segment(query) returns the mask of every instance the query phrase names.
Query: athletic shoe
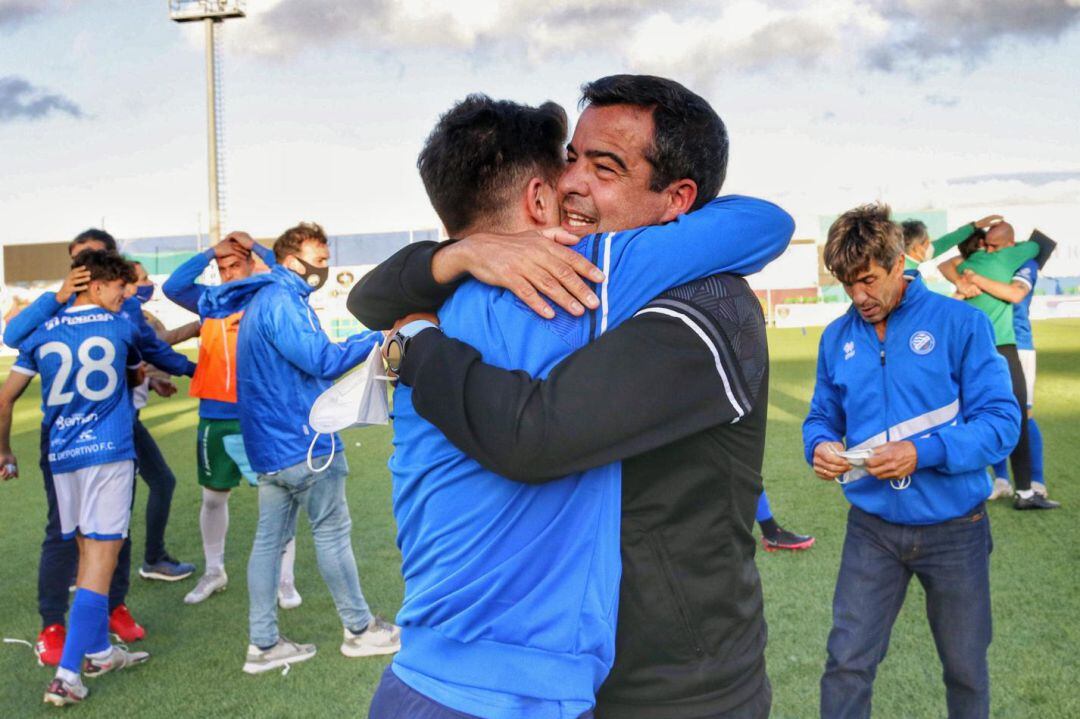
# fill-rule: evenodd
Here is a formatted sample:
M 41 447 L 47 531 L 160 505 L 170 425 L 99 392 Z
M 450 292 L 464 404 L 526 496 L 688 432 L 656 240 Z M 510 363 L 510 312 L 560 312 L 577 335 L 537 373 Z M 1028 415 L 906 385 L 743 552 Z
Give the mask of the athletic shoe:
M 312 644 L 298 644 L 280 636 L 277 644 L 268 649 L 263 650 L 254 645 L 249 645 L 243 671 L 250 674 L 256 674 L 272 670 L 281 667 L 305 661 L 315 656 L 317 648 Z
M 144 579 L 153 579 L 171 582 L 182 580 L 192 575 L 195 570 L 195 564 L 180 562 L 168 555 L 164 555 L 159 561 L 152 564 L 144 562 L 138 573 Z
M 44 694 L 44 703 L 56 706 L 61 706 L 79 703 L 88 696 L 89 690 L 81 681 L 71 684 L 58 677 L 50 682 Z
M 150 654 L 144 651 L 130 651 L 123 647 L 117 645 L 113 645 L 108 656 L 104 659 L 94 659 L 86 657 L 83 669 L 83 674 L 88 677 L 96 677 L 113 671 L 117 671 L 144 663 L 149 660 Z
M 194 589 L 189 592 L 184 598 L 184 603 L 191 605 L 200 603 L 209 598 L 212 594 L 226 590 L 228 579 L 227 575 L 223 570 L 215 573 L 207 573 L 202 576 Z
M 988 500 L 995 500 L 1001 498 L 1006 498 L 1013 497 L 1014 495 L 1013 489 L 1008 479 L 998 477 L 995 479 L 992 493 L 989 495 Z
M 286 610 L 295 608 L 300 606 L 302 602 L 302 598 L 292 583 L 283 583 L 278 586 L 277 599 L 279 607 Z
M 109 631 L 117 635 L 122 642 L 129 643 L 143 639 L 146 635 L 145 629 L 135 621 L 125 604 L 120 604 L 111 613 L 109 619 Z
M 1014 502 L 1014 509 L 1020 510 L 1039 509 L 1054 509 L 1061 506 L 1059 502 L 1053 501 L 1037 493 L 1033 493 L 1031 497 L 1025 498 L 1017 495 Z
M 34 649 L 39 665 L 44 666 L 57 666 L 61 658 L 66 637 L 66 630 L 63 624 L 53 624 L 43 629 L 38 636 Z
M 769 552 L 781 550 L 791 550 L 793 551 L 809 549 L 816 541 L 813 536 L 796 534 L 785 529 L 781 528 L 771 537 L 762 536 L 762 543 L 765 550 Z
M 1040 495 L 1045 498 L 1048 497 L 1048 493 L 1047 488 L 1045 484 L 1041 482 L 1031 481 L 1031 488 L 1035 493 Z
M 348 657 L 358 657 L 384 655 L 397 653 L 401 649 L 400 628 L 378 617 L 374 617 L 369 624 L 362 632 L 354 634 L 348 628 L 344 628 L 344 640 L 340 647 L 341 653 Z

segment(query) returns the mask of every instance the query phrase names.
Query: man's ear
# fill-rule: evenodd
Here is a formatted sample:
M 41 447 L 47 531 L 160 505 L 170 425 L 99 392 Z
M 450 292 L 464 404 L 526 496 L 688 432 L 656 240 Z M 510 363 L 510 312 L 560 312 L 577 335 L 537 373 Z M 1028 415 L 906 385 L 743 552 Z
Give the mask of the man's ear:
M 663 190 L 667 205 L 659 222 L 664 223 L 669 222 L 690 211 L 696 201 L 698 188 L 695 182 L 688 178 L 683 178 L 673 182 Z
M 524 200 L 526 204 L 526 213 L 531 222 L 538 227 L 547 227 L 551 224 L 550 217 L 554 209 L 551 205 L 555 202 L 556 194 L 550 184 L 540 177 L 532 177 L 527 186 Z

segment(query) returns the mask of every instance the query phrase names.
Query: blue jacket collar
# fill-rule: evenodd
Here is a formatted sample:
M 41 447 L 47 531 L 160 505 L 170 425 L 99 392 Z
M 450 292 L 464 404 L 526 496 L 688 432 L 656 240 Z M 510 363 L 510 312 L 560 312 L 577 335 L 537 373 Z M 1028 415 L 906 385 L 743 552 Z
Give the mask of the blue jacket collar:
M 314 291 L 312 287 L 305 282 L 299 275 L 280 264 L 276 264 L 271 269 L 270 275 L 274 281 L 287 287 L 301 296 L 306 298 Z
M 226 317 L 244 309 L 253 296 L 264 287 L 274 282 L 269 273 L 260 273 L 242 280 L 237 280 L 221 285 L 207 288 L 199 300 L 198 306 L 200 317 L 204 318 L 217 318 Z

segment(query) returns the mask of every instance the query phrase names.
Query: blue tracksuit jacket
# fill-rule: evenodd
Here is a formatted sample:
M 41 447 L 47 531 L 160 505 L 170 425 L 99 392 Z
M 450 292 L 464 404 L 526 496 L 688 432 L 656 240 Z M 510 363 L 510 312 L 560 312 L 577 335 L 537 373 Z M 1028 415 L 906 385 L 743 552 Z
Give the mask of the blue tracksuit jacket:
M 162 290 L 166 297 L 191 312 L 199 315 L 201 320 L 209 316 L 200 312 L 200 300 L 211 286 L 200 284 L 196 282 L 210 262 L 214 261 L 215 255 L 213 247 L 195 255 L 175 269 L 162 286 Z M 212 399 L 199 399 L 199 417 L 207 419 L 238 419 L 239 412 L 236 404 Z M 256 243 L 252 249 L 268 267 L 273 267 L 276 262 L 272 251 Z
M 280 265 L 274 265 L 271 271 L 206 290 L 199 304 L 200 314 L 246 307 L 237 338 L 237 389 L 240 425 L 251 467 L 260 474 L 275 472 L 305 461 L 315 434 L 308 424 L 309 411 L 316 398 L 338 378 L 365 360 L 373 347 L 381 342 L 381 332 L 361 332 L 338 345 L 329 340 L 307 300 L 313 290 L 296 274 Z M 335 435 L 319 436 L 312 458 L 343 451 L 339 436 Z
M 848 449 L 871 448 L 889 441 L 912 440 L 918 451 L 918 466 L 907 489 L 899 490 L 857 468 L 848 473 L 844 493 L 853 506 L 896 524 L 921 525 L 938 523 L 964 515 L 988 497 L 992 485 L 984 468 L 1007 456 L 1018 441 L 1020 416 L 1006 363 L 996 350 L 993 330 L 985 314 L 965 303 L 928 291 L 918 272 L 910 272 L 905 297 L 888 317 L 885 341 L 879 342 L 873 325 L 863 320 L 854 306 L 827 327 L 820 341 L 816 384 L 808 416 L 803 425 L 805 457 L 811 465 L 814 448 L 823 441 L 845 441 Z
M 395 673 L 414 689 L 447 706 L 475 716 L 505 718 L 577 716 L 594 703 L 595 693 L 613 663 L 620 560 L 621 466 L 618 462 L 538 486 L 513 482 L 492 473 L 454 447 L 441 432 L 415 412 L 409 387 L 398 385 L 394 398 L 393 504 L 402 556 L 406 595 L 397 621 L 403 628 L 402 649 L 393 662 Z M 729 195 L 667 225 L 585 238 L 576 248 L 603 270 L 608 278 L 597 290 L 602 308 L 579 319 L 560 312 L 553 321 L 542 320 L 507 291 L 470 281 L 462 285 L 439 312 L 444 332 L 481 350 L 485 362 L 543 377 L 564 357 L 628 318 L 663 290 L 721 271 L 751 274 L 784 251 L 794 230 L 791 218 L 775 204 Z

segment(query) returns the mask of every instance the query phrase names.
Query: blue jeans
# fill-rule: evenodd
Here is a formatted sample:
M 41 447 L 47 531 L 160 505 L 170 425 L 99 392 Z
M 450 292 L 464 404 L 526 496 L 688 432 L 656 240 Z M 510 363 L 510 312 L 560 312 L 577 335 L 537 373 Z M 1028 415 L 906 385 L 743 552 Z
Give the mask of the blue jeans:
M 870 717 L 873 683 L 878 665 L 886 655 L 892 626 L 903 603 L 910 578 L 914 574 L 925 588 L 927 616 L 944 672 L 948 718 L 989 717 L 989 683 L 987 652 L 991 639 L 991 614 L 989 580 L 989 557 L 992 547 L 989 519 L 982 504 L 966 516 L 935 525 L 911 526 L 892 524 L 852 506 L 850 511 L 833 606 L 833 625 L 827 644 L 828 657 L 821 683 L 821 716 L 826 719 Z
M 393 671 L 392 666 L 388 666 L 384 671 L 369 708 L 368 719 L 478 719 L 473 715 L 462 713 L 438 703 L 413 689 L 400 680 Z M 593 719 L 593 711 L 581 715 L 578 719 Z
M 298 511 L 302 506 L 309 517 L 320 572 L 332 596 L 344 626 L 354 632 L 361 632 L 371 621 L 371 613 L 362 593 L 351 543 L 351 522 L 345 491 L 348 468 L 345 458 L 339 452 L 326 471 L 315 473 L 303 462 L 275 473 L 259 475 L 259 519 L 248 567 L 250 642 L 259 647 L 268 647 L 278 642 L 277 613 L 277 593 L 282 553 L 285 545 L 294 532 Z

